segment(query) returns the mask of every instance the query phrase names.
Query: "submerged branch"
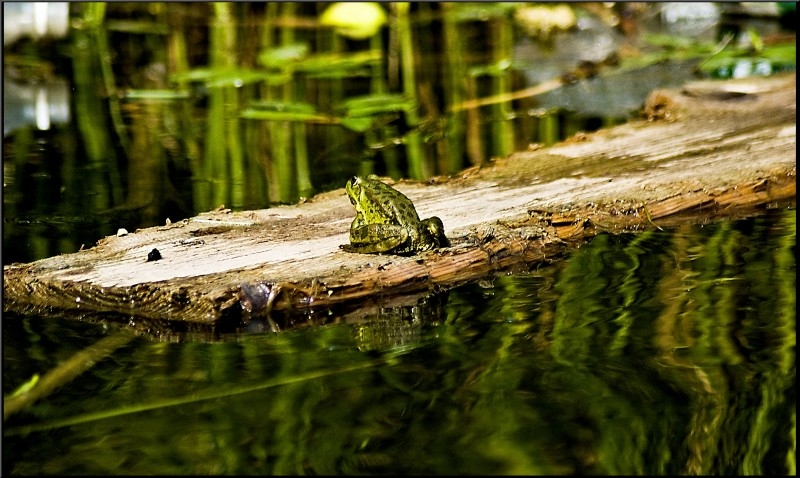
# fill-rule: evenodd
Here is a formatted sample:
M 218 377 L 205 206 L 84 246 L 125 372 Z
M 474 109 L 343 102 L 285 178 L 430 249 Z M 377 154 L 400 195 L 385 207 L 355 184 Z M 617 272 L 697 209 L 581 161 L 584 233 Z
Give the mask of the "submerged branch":
M 3 407 L 4 421 L 12 415 L 24 409 L 39 400 L 48 396 L 58 388 L 68 383 L 89 369 L 96 363 L 108 356 L 120 347 L 127 343 L 136 336 L 129 331 L 121 331 L 104 338 L 98 342 L 78 352 L 68 360 L 49 372 L 36 382 L 28 391 L 5 398 Z

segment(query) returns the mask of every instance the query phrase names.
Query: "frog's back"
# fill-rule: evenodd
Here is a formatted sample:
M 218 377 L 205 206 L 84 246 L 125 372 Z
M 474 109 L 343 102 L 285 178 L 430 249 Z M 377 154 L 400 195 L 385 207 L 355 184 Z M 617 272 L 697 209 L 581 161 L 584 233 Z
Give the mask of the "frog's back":
M 403 194 L 375 177 L 370 176 L 370 185 L 372 189 L 372 202 L 379 205 L 384 217 L 392 219 L 398 224 L 405 226 L 416 226 L 420 221 L 418 214 L 411 200 Z

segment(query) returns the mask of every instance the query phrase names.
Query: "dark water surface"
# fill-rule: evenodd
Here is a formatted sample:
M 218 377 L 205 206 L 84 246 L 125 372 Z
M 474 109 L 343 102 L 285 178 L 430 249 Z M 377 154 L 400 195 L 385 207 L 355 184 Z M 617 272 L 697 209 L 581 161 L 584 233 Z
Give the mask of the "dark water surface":
M 768 210 L 761 217 L 630 235 L 600 235 L 565 260 L 521 274 L 489 278 L 424 299 L 415 307 L 335 313 L 327 325 L 271 333 L 268 325 L 252 323 L 248 333 L 153 335 L 128 326 L 126 317 L 104 322 L 6 314 L 2 316 L 4 413 L 2 455 L 3 474 L 796 474 L 796 210 Z M 450 174 L 499 156 L 632 119 L 649 91 L 701 78 L 695 63 L 722 57 L 720 49 L 763 37 L 769 46 L 786 42 L 791 61 L 742 58 L 714 69 L 712 77 L 764 75 L 794 67 L 793 22 L 789 30 L 777 20 L 716 14 L 703 21 L 667 21 L 667 4 L 612 3 L 575 6 L 576 24 L 545 39 L 524 30 L 518 19 L 536 4 L 411 3 L 410 16 L 416 87 L 405 89 L 395 65 L 403 38 L 398 36 L 402 11 L 385 4 L 390 21 L 370 40 L 343 39 L 315 22 L 327 3 L 89 3 L 70 3 L 70 31 L 64 38 L 24 39 L 4 46 L 3 262 L 27 262 L 88 247 L 122 227 L 133 230 L 195 215 L 223 204 L 237 210 L 262 208 L 342 186 L 351 175 L 373 172 L 399 178 Z M 339 102 L 385 93 L 414 94 L 413 109 L 377 113 L 369 130 L 272 116 L 291 106 L 340 117 Z M 353 60 L 374 49 L 384 55 L 345 74 L 292 67 L 291 81 L 278 83 L 268 59 L 299 44 L 310 46 L 306 61 L 334 53 Z M 510 95 L 557 79 L 587 63 L 600 71 L 538 95 L 462 109 L 469 101 Z M 48 121 L 34 114 L 43 99 Z M 613 13 L 623 20 L 616 26 L 602 19 Z M 687 48 L 673 39 L 694 39 Z
M 599 235 L 564 261 L 523 274 L 498 277 L 458 288 L 430 299 L 430 308 L 395 310 L 349 323 L 269 333 L 231 335 L 204 342 L 186 336 L 182 342 L 129 334 L 129 328 L 70 320 L 3 316 L 3 385 L 7 415 L 12 391 L 38 373 L 44 383 L 49 372 L 62 377 L 59 387 L 35 403 L 13 411 L 4 421 L 3 472 L 9 474 L 751 474 L 795 474 L 796 418 L 796 210 L 772 210 L 759 217 L 629 235 Z M 93 357 L 84 373 L 73 374 L 63 369 L 81 352 Z

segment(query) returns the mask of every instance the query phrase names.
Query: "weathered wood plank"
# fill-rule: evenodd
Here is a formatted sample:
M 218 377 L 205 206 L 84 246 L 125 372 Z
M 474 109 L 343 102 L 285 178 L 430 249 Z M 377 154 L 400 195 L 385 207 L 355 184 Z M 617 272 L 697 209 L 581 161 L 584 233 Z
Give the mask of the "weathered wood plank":
M 4 310 L 44 313 L 51 310 L 112 312 L 145 318 L 203 324 L 241 320 L 248 308 L 255 314 L 275 310 L 322 308 L 372 297 L 389 297 L 449 287 L 509 267 L 556 259 L 573 245 L 603 230 L 634 230 L 750 213 L 756 208 L 777 204 L 793 206 L 796 199 L 796 91 L 794 74 L 769 78 L 687 85 L 683 90 L 654 91 L 645 108 L 653 121 L 643 120 L 575 138 L 549 148 L 517 153 L 451 178 L 438 178 L 426 184 L 404 182 L 394 185 L 413 199 L 422 217 L 437 215 L 443 220 L 452 247 L 411 257 L 363 255 L 343 252 L 338 246 L 346 242 L 353 211 L 342 189 L 319 195 L 306 203 L 247 212 L 215 211 L 167 226 L 144 229 L 122 237 L 107 237 L 90 249 L 33 262 L 4 266 Z M 147 263 L 147 254 L 156 247 L 164 259 Z

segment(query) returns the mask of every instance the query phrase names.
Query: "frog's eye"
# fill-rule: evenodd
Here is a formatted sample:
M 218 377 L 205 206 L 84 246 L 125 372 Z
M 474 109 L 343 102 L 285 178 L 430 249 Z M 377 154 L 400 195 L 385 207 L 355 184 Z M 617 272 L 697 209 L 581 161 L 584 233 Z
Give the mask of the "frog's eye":
M 350 182 L 351 187 L 354 186 L 356 186 L 358 183 L 358 178 L 357 176 L 353 176 L 350 180 L 349 182 Z

